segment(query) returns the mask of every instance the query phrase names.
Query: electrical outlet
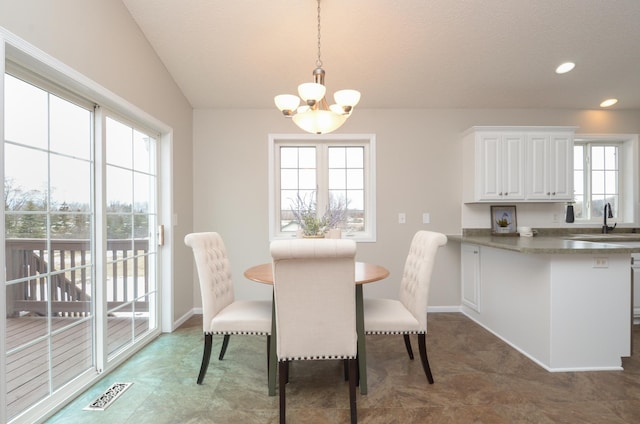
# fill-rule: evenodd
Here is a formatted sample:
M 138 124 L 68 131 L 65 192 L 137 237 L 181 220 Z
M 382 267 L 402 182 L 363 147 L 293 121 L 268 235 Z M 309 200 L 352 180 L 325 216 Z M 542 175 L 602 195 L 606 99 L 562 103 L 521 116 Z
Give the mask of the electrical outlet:
M 430 213 L 423 213 L 422 220 L 423 224 L 429 224 L 430 222 Z
M 608 268 L 608 258 L 606 257 L 598 257 L 594 258 L 593 268 Z
M 406 222 L 406 214 L 402 212 L 398 214 L 398 223 L 401 224 L 405 224 Z

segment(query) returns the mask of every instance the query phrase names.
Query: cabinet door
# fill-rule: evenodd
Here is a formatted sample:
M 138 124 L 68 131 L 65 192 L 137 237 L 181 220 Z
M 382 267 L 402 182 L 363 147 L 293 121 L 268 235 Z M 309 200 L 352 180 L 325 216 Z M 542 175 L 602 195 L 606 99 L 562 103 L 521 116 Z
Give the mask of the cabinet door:
M 525 150 L 524 137 L 520 134 L 489 133 L 487 134 L 480 134 L 477 141 L 479 154 L 477 156 L 475 165 L 479 171 L 479 177 L 477 181 L 477 200 L 506 201 L 523 200 L 525 196 L 524 171 L 524 164 Z
M 462 304 L 480 313 L 480 246 L 469 244 L 461 244 L 461 275 L 462 285 L 461 289 L 462 295 Z
M 476 161 L 475 165 L 479 172 L 476 182 L 477 187 L 476 196 L 479 200 L 501 200 L 502 196 L 502 161 L 501 138 L 499 134 L 481 134 L 477 140 L 479 153 L 476 157 Z
M 527 181 L 527 199 L 535 199 L 546 200 L 550 199 L 549 178 L 549 136 L 545 134 L 541 135 L 530 135 L 527 140 L 528 148 L 528 159 L 529 169 Z
M 524 175 L 525 165 L 524 161 L 525 155 L 525 140 L 522 134 L 504 134 L 501 141 L 502 151 L 502 200 L 519 200 L 525 198 L 525 186 Z
M 531 134 L 528 138 L 528 162 L 530 166 L 527 175 L 527 189 L 526 196 L 527 200 L 550 200 L 555 201 L 572 200 L 573 194 L 573 138 L 571 134 Z
M 550 135 L 550 149 L 551 157 L 549 169 L 550 175 L 550 191 L 554 200 L 573 200 L 573 137 L 569 134 Z

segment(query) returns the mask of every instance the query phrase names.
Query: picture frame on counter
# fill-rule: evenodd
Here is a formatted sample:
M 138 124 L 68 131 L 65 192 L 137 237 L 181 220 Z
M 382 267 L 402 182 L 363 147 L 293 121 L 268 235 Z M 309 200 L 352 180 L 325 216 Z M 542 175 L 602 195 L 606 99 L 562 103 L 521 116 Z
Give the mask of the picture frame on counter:
M 492 228 L 492 235 L 517 236 L 517 220 L 516 205 L 492 205 L 490 208 Z

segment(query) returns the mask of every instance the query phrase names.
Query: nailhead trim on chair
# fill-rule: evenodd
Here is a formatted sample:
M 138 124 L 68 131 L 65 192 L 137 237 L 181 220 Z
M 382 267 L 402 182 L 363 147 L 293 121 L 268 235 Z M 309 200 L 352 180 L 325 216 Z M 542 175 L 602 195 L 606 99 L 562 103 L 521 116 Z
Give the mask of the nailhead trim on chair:
M 330 355 L 325 355 L 321 356 L 303 357 L 299 357 L 279 358 L 280 362 L 284 361 L 307 360 L 327 360 L 348 359 L 354 359 L 357 357 L 353 356 L 346 356 L 340 355 L 336 356 Z
M 403 331 L 399 330 L 401 331 L 366 331 L 367 336 L 368 335 L 388 335 L 407 334 L 426 334 L 425 332 L 413 331 Z
M 269 332 L 243 331 L 236 331 L 232 332 L 204 332 L 205 335 L 261 335 L 259 336 L 266 335 L 270 335 L 270 333 Z

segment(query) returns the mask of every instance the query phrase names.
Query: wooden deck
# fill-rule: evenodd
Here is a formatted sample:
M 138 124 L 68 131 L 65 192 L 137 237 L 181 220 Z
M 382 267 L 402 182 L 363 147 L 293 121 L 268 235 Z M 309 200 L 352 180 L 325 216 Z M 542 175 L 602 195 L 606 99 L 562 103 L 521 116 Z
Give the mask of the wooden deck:
M 44 398 L 83 372 L 95 367 L 92 348 L 93 320 L 84 318 L 69 318 L 51 317 L 51 338 L 45 337 L 49 333 L 47 317 L 29 317 L 7 318 L 7 331 L 6 335 L 7 351 L 12 353 L 7 356 L 7 416 L 12 417 Z M 111 354 L 132 341 L 132 317 L 108 317 L 108 351 Z M 136 317 L 133 331 L 136 338 L 148 331 L 148 319 L 144 317 Z M 51 377 L 49 373 L 49 360 L 53 363 Z M 51 349 L 48 346 L 51 339 Z

